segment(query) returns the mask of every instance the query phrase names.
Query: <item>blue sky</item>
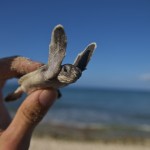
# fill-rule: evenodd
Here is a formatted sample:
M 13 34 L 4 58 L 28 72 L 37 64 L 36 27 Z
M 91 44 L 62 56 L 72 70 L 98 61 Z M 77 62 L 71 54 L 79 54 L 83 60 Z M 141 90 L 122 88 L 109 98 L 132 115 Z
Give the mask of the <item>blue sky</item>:
M 12 0 L 14 1 L 6 0 L 0 0 L 0 56 L 5 57 L 13 55 L 21 55 L 42 62 L 47 62 L 48 54 L 48 47 L 52 30 L 55 25 L 60 24 L 64 26 L 68 39 L 67 54 L 64 63 L 72 63 L 78 53 L 86 47 L 86 45 L 93 41 L 97 43 L 97 48 L 88 67 L 87 71 L 84 72 L 82 78 L 74 85 L 81 86 L 104 87 L 113 88 L 150 89 L 150 0 L 74 0 L 76 1 L 68 0 L 59 0 L 55 1 L 49 0 L 30 0 L 22 1 Z

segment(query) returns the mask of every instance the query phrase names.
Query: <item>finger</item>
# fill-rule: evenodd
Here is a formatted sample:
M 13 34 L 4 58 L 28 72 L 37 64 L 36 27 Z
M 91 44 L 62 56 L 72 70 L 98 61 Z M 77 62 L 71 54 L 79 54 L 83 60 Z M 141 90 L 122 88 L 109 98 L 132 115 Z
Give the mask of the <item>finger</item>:
M 21 76 L 25 74 L 35 70 L 44 64 L 37 62 L 35 62 L 33 61 L 24 57 L 16 56 L 11 56 L 13 57 L 9 57 L 0 59 L 0 66 L 1 70 L 0 79 L 5 79 L 5 80 L 10 78 L 17 77 Z
M 0 89 L 0 131 L 1 131 L 7 128 L 11 121 L 11 118 L 6 108 L 2 99 L 2 92 Z
M 32 93 L 26 99 L 22 104 L 17 112 L 16 116 L 15 117 L 10 125 L 2 136 L 8 136 L 10 135 L 12 140 L 13 139 L 16 143 L 16 139 L 21 141 L 25 139 L 26 138 L 30 138 L 32 132 L 35 127 L 41 120 L 48 110 L 51 105 L 52 107 L 52 105 L 54 101 L 57 97 L 57 92 L 54 90 L 39 90 Z M 19 136 L 19 140 L 18 138 Z

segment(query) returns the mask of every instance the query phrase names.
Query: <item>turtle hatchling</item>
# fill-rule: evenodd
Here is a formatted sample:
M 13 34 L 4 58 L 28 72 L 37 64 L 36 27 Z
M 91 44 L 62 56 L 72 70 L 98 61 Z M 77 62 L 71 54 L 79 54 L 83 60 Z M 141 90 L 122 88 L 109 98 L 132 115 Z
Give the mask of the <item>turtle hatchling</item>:
M 77 81 L 81 76 L 83 71 L 85 70 L 88 63 L 96 47 L 96 43 L 92 43 L 88 45 L 85 49 L 85 50 L 78 54 L 78 55 L 73 64 L 66 64 L 62 65 L 62 62 L 66 54 L 67 38 L 64 29 L 62 25 L 58 25 L 53 29 L 52 33 L 51 40 L 49 47 L 49 53 L 48 64 L 44 65 L 38 69 L 25 75 L 20 78 L 18 82 L 21 85 L 14 92 L 8 95 L 5 99 L 5 101 L 12 101 L 18 99 L 25 91 L 28 95 L 29 94 L 34 91 L 39 89 L 50 88 L 58 89 L 66 86 Z

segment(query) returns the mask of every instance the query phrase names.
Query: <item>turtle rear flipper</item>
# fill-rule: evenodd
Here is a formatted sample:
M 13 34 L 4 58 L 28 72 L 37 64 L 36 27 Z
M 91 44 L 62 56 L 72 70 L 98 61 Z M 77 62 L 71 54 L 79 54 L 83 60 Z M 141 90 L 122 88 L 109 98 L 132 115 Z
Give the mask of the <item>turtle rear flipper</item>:
M 21 87 L 18 87 L 15 91 L 7 95 L 4 100 L 7 102 L 14 101 L 21 97 L 23 93 L 23 91 Z

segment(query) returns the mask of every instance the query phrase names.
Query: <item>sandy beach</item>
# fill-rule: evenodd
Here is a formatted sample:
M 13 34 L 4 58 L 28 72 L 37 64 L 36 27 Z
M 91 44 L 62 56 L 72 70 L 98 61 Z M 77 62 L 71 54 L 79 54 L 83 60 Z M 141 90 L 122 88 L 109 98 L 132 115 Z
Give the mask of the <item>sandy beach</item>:
M 128 143 L 110 143 L 98 142 L 78 141 L 72 141 L 64 140 L 49 138 L 43 137 L 45 138 L 34 137 L 31 142 L 30 149 L 28 150 L 148 150 L 150 149 L 150 145 L 148 140 L 145 144 L 138 143 L 134 144 L 136 143 L 131 144 L 133 143 L 126 144 Z
M 150 144 L 149 131 L 147 134 L 139 132 L 132 130 L 115 129 L 95 129 L 83 128 L 85 129 L 78 128 L 68 127 L 60 125 L 44 124 L 40 124 L 36 130 L 35 131 L 33 137 L 31 141 L 30 149 L 28 150 L 149 150 L 150 148 Z

